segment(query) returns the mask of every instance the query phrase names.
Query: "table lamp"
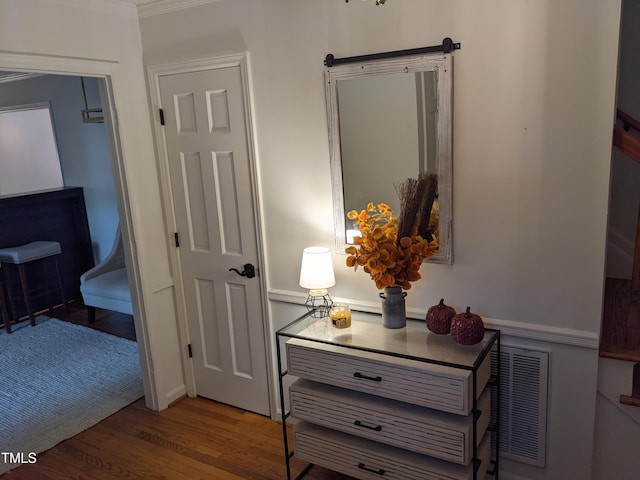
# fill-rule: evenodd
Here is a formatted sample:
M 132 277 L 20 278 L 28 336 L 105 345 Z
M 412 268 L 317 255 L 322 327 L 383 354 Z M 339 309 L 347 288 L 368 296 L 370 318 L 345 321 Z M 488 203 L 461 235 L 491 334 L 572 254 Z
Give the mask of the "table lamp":
M 328 292 L 328 288 L 335 285 L 335 280 L 330 249 L 323 247 L 306 247 L 303 252 L 300 274 L 299 283 L 301 287 L 309 289 L 309 294 L 305 303 L 313 318 L 321 318 L 327 316 L 330 308 L 333 303 Z

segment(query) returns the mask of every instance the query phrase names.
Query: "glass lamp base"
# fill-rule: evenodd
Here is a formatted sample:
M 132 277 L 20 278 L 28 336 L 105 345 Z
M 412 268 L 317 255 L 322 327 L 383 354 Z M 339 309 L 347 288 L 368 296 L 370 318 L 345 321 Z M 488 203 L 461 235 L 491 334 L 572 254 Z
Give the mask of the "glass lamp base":
M 329 315 L 329 310 L 333 303 L 326 289 L 322 290 L 310 290 L 309 294 L 305 302 L 307 309 L 311 312 L 310 316 L 313 318 L 322 318 Z

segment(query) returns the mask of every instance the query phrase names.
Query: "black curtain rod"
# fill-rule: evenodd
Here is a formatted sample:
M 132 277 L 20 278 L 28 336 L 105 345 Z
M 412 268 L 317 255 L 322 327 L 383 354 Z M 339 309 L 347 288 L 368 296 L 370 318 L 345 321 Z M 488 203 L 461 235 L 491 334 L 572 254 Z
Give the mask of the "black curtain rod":
M 388 58 L 393 57 L 440 52 L 448 53 L 461 48 L 461 43 L 454 43 L 452 39 L 448 37 L 443 39 L 442 45 L 440 45 L 403 50 L 357 56 L 340 58 L 336 58 L 331 54 L 327 54 L 324 61 L 324 65 L 328 67 L 341 64 L 358 62 Z

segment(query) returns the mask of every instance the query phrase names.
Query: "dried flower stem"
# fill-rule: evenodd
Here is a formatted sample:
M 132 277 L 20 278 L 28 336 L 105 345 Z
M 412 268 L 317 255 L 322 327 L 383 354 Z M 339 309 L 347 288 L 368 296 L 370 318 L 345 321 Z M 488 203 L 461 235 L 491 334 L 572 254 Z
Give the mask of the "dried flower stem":
M 410 178 L 395 186 L 400 200 L 401 210 L 401 215 L 399 219 L 398 238 L 398 242 L 404 237 L 409 237 L 417 234 L 430 241 L 432 236 L 429 230 L 429 220 L 434 201 L 437 194 L 437 175 L 430 173 L 421 173 L 418 178 Z

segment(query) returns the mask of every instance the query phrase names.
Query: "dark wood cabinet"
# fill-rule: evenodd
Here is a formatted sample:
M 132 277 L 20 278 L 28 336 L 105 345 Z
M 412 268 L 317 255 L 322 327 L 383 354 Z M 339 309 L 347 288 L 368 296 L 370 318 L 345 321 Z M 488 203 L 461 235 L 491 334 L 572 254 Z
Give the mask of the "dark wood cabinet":
M 0 248 L 12 247 L 39 240 L 60 242 L 62 254 L 59 260 L 63 286 L 67 300 L 80 298 L 80 276 L 94 265 L 91 240 L 82 187 L 64 187 L 64 188 L 33 192 L 20 195 L 0 196 Z M 16 298 L 16 308 L 21 316 L 26 314 L 26 308 L 20 298 Z M 17 274 L 11 276 L 13 281 L 11 287 L 14 292 L 20 292 Z M 42 271 L 34 268 L 35 282 L 42 281 Z M 46 299 L 40 299 L 34 307 L 38 310 L 46 306 Z M 55 275 L 55 270 L 47 269 L 45 275 Z

